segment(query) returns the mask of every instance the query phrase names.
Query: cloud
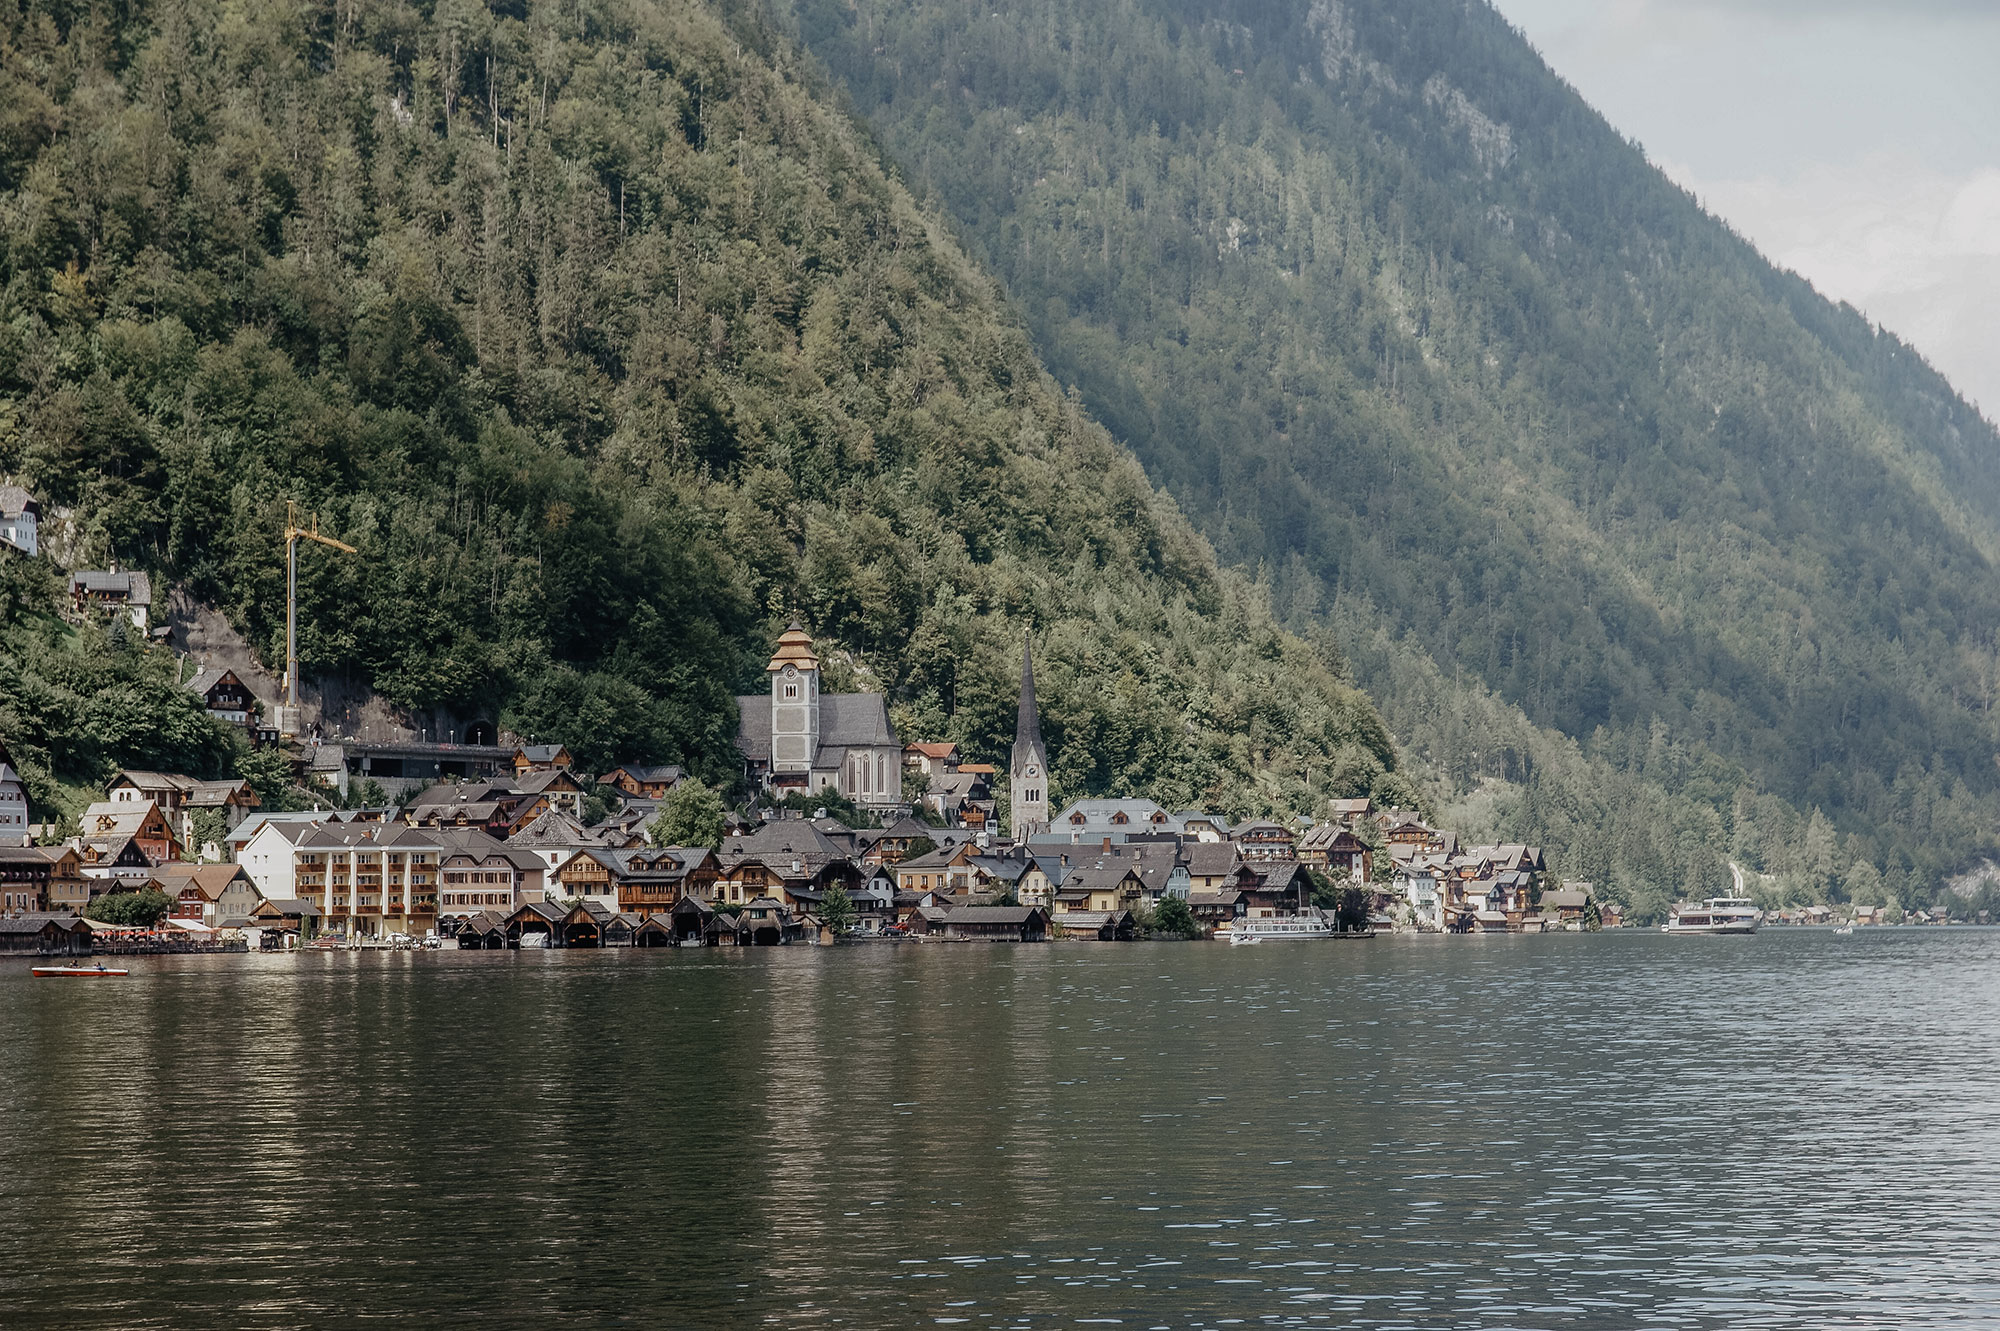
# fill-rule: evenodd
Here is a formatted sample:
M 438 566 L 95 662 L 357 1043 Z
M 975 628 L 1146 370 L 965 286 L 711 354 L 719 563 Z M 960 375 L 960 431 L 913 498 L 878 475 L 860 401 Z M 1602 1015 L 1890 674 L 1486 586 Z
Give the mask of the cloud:
M 1917 168 L 1898 156 L 1876 155 L 1854 163 L 1814 166 L 1789 175 L 1705 180 L 1685 162 L 1664 163 L 1662 168 L 1780 265 L 1797 271 L 1829 298 L 1850 302 L 1915 346 L 1967 397 L 1979 403 L 1990 418 L 2000 414 L 2000 168 L 1978 168 L 1955 174 Z

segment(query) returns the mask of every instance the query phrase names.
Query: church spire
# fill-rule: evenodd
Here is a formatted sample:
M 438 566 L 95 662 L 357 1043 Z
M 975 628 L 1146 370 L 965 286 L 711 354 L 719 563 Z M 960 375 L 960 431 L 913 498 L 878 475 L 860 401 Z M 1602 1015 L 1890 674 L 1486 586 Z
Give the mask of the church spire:
M 1022 678 L 1018 708 L 1015 753 L 1018 758 L 1025 746 L 1032 745 L 1037 751 L 1044 748 L 1040 730 L 1038 708 L 1034 688 L 1031 649 L 1028 638 L 1024 635 Z
M 1047 752 L 1040 730 L 1038 709 L 1034 686 L 1031 647 L 1024 636 L 1022 676 L 1016 735 L 1010 762 L 1010 827 L 1017 841 L 1046 831 L 1049 825 Z

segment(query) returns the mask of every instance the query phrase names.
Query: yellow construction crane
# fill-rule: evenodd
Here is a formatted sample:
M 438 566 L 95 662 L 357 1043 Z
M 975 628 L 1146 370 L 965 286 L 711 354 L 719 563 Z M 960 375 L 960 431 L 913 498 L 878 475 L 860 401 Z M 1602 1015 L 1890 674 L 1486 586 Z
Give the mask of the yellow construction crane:
M 310 527 L 301 526 L 297 503 L 288 500 L 285 534 L 287 567 L 286 667 L 284 677 L 284 698 L 279 710 L 279 730 L 282 735 L 295 736 L 300 730 L 300 712 L 298 691 L 297 584 L 297 560 L 298 542 L 302 538 L 349 553 L 359 553 L 354 547 L 320 532 L 317 513 L 312 516 Z

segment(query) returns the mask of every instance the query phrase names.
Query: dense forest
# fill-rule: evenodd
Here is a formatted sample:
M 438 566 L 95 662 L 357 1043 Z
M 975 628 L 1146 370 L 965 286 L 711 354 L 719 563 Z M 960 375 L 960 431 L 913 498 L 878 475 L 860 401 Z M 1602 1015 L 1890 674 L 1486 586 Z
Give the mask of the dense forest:
M 1486 3 L 1457 0 L 1113 0 L 1081 8 L 1051 0 L 771 0 L 738 20 L 808 46 L 921 193 L 951 215 L 1024 313 L 1045 362 L 1180 501 L 1228 562 L 1265 569 L 1289 623 L 1331 625 L 1408 752 L 1461 820 L 1548 842 L 1572 870 L 1665 894 L 1724 886 L 1727 856 L 1819 898 L 1859 889 L 1913 902 L 1994 844 L 2000 680 L 2000 480 L 1995 431 L 1905 344 L 1772 266 L 1666 179 L 1566 86 Z
M 912 738 L 953 738 L 989 759 L 1006 752 L 1023 632 L 1034 633 L 1057 794 L 1137 792 L 1249 814 L 1361 792 L 1412 800 L 1385 727 L 1324 633 L 1297 637 L 1275 622 L 1268 583 L 1218 568 L 1212 549 L 1089 413 L 1051 379 L 995 284 L 885 169 L 873 141 L 818 96 L 783 50 L 748 50 L 710 8 L 680 0 L 575 0 L 544 4 L 341 0 L 329 5 L 10 1 L 0 9 L 0 470 L 32 486 L 79 565 L 136 565 L 224 610 L 269 662 L 279 654 L 285 502 L 294 499 L 360 554 L 302 554 L 303 669 L 362 677 L 396 702 L 491 710 L 520 733 L 565 739 L 587 768 L 627 759 L 685 762 L 715 781 L 735 776 L 733 693 L 758 684 L 774 627 L 796 613 L 820 636 L 838 686 L 885 687 Z M 0 672 L 0 732 L 36 777 L 36 800 L 130 760 L 216 771 L 240 760 L 194 730 L 183 744 L 107 741 L 84 697 L 115 684 L 172 709 L 172 681 L 139 647 L 66 631 L 30 605 L 11 608 Z

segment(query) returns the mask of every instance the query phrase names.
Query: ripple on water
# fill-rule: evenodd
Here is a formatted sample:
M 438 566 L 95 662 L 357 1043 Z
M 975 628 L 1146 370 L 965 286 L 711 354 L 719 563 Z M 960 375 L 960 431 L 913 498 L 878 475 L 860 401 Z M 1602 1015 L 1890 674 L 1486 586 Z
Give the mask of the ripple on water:
M 2000 1086 L 2000 935 L 1977 929 L 1852 935 L 1776 930 L 1738 941 L 1639 934 L 1261 949 L 1170 946 L 212 957 L 143 959 L 119 986 L 34 984 L 19 967 L 0 973 L 0 1255 L 0 1325 L 49 1326 L 316 1325 L 379 1316 L 502 1324 L 1517 1327 L 1938 1327 L 2000 1324 L 2000 1132 L 1990 1112 Z

